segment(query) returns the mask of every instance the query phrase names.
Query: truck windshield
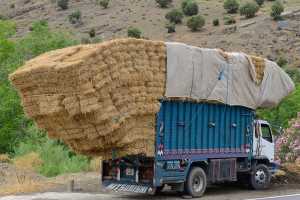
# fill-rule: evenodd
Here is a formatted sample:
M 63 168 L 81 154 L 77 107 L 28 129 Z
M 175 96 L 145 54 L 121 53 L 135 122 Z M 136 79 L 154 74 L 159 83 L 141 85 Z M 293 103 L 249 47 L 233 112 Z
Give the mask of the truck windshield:
M 261 124 L 261 128 L 262 138 L 272 143 L 272 136 L 270 128 L 267 124 Z

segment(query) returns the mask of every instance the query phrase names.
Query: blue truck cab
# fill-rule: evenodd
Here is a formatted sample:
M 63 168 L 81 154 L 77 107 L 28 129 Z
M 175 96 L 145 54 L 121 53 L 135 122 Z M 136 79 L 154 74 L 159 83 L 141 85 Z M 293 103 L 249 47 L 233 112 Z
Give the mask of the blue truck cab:
M 247 182 L 254 189 L 265 189 L 269 187 L 272 172 L 277 168 L 274 162 L 274 141 L 270 126 L 266 121 L 260 120 L 255 120 L 255 111 L 246 107 L 238 106 L 231 106 L 223 104 L 206 102 L 195 102 L 172 100 L 161 100 L 161 106 L 156 119 L 155 149 L 155 153 L 154 157 L 147 157 L 143 155 L 129 155 L 125 157 L 108 160 L 103 161 L 102 174 L 102 184 L 108 188 L 117 191 L 125 191 L 141 193 L 155 193 L 160 191 L 165 185 L 169 185 L 173 189 L 179 191 L 184 191 L 188 194 L 194 197 L 199 197 L 203 195 L 206 189 L 207 185 L 223 182 L 240 181 Z

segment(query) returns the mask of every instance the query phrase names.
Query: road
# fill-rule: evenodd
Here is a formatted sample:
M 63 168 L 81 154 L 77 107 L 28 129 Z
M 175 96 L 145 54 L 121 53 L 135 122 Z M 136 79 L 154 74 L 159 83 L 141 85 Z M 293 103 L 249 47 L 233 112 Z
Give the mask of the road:
M 268 190 L 262 191 L 250 191 L 243 188 L 239 188 L 235 186 L 227 185 L 209 187 L 204 197 L 200 198 L 202 200 L 267 200 L 300 200 L 300 185 L 275 186 Z M 166 191 L 162 195 L 158 196 L 140 195 L 136 194 L 116 193 L 105 192 L 99 193 L 75 193 L 55 192 L 51 192 L 36 194 L 20 196 L 8 196 L 0 198 L 0 200 L 105 200 L 109 199 L 116 200 L 127 200 L 131 199 L 140 200 L 146 199 L 151 200 L 178 200 L 184 198 L 180 194 Z

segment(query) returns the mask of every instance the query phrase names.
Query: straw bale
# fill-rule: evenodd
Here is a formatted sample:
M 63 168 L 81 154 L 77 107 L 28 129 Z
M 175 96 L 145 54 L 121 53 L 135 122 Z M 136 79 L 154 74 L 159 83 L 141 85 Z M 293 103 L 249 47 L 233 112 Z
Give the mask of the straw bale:
M 46 130 L 51 138 L 61 139 L 76 152 L 88 155 L 111 157 L 114 151 L 118 156 L 129 154 L 143 154 L 153 156 L 154 150 L 154 139 L 155 129 L 154 125 L 155 115 L 159 108 L 158 99 L 163 96 L 165 87 L 166 57 L 166 48 L 163 42 L 133 39 L 118 39 L 97 44 L 76 46 L 49 52 L 29 61 L 10 76 L 11 81 L 19 92 L 22 99 L 22 104 L 27 115 L 35 120 L 39 127 Z

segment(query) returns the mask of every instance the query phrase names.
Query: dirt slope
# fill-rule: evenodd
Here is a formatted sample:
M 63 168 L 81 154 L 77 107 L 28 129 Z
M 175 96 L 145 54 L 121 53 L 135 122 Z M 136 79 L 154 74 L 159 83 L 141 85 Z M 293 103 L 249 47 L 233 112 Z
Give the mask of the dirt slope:
M 70 0 L 69 9 L 65 10 L 60 10 L 56 5 L 55 0 L 0 0 L 0 13 L 16 21 L 18 30 L 18 37 L 29 31 L 29 27 L 32 22 L 40 19 L 44 19 L 48 21 L 51 27 L 59 29 L 68 30 L 74 33 L 76 37 L 80 39 L 88 37 L 88 33 L 93 27 L 96 31 L 97 36 L 105 40 L 113 38 L 126 36 L 127 28 L 131 26 L 139 27 L 143 31 L 143 35 L 149 39 L 173 41 L 180 41 L 197 46 L 215 48 L 223 48 L 229 51 L 243 51 L 250 54 L 262 55 L 271 59 L 275 60 L 280 56 L 287 58 L 290 64 L 300 67 L 300 16 L 287 19 L 288 23 L 288 30 L 277 30 L 277 23 L 271 20 L 269 16 L 271 2 L 267 1 L 257 14 L 255 18 L 246 20 L 238 15 L 234 15 L 237 21 L 236 25 L 224 26 L 223 18 L 226 14 L 223 8 L 223 0 L 217 0 L 212 1 L 204 0 L 198 0 L 200 8 L 200 13 L 206 17 L 206 25 L 200 32 L 190 32 L 185 25 L 186 17 L 183 24 L 176 27 L 176 33 L 168 34 L 165 28 L 166 20 L 164 16 L 171 9 L 175 7 L 179 9 L 181 0 L 173 0 L 172 6 L 167 9 L 162 9 L 157 6 L 154 0 L 112 0 L 108 9 L 103 9 L 96 4 L 96 0 Z M 80 10 L 82 14 L 82 24 L 78 25 L 73 25 L 69 23 L 68 16 L 76 10 Z M 286 10 L 295 9 L 300 9 L 300 0 L 285 0 Z M 219 27 L 213 27 L 212 20 L 219 17 L 221 24 Z M 252 21 L 256 23 L 246 27 L 240 27 Z

